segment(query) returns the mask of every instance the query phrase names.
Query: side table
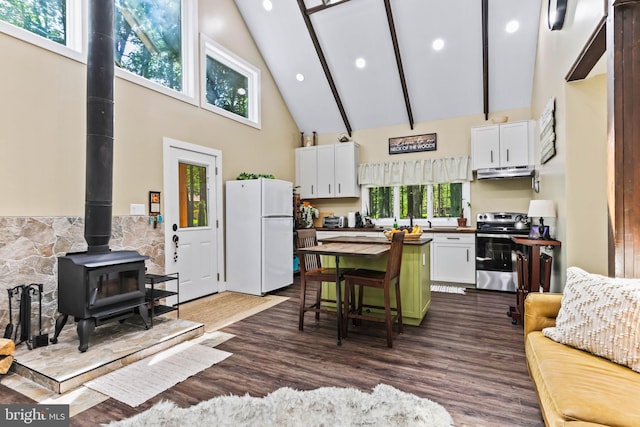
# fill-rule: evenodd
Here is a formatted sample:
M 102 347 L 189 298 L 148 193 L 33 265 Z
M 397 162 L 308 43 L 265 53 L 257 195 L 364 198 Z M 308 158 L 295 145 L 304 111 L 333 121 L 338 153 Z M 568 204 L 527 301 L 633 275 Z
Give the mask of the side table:
M 511 239 L 517 244 L 527 246 L 531 248 L 531 254 L 530 258 L 531 264 L 530 275 L 531 279 L 530 283 L 531 287 L 531 292 L 539 292 L 541 287 L 544 292 L 548 292 L 550 284 L 541 284 L 540 279 L 540 247 L 547 246 L 557 247 L 561 246 L 561 242 L 553 239 L 548 240 L 542 239 L 531 239 L 527 237 L 514 237 Z

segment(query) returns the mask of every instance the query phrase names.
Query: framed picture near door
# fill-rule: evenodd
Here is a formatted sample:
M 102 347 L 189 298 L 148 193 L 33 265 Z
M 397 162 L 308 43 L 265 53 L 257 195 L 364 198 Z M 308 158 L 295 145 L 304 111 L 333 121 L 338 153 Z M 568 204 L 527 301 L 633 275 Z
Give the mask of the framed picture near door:
M 150 216 L 155 216 L 160 214 L 160 194 L 162 194 L 158 191 L 150 191 L 149 194 L 149 212 Z

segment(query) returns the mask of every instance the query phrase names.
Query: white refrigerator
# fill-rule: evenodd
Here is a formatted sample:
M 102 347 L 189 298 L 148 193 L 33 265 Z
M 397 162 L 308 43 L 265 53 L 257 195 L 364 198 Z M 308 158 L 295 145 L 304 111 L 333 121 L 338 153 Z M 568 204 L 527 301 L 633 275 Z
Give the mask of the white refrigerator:
M 256 295 L 260 295 L 293 284 L 293 183 L 280 180 L 260 178 L 249 180 L 234 180 L 226 182 L 226 264 L 227 268 L 226 283 L 227 290 Z

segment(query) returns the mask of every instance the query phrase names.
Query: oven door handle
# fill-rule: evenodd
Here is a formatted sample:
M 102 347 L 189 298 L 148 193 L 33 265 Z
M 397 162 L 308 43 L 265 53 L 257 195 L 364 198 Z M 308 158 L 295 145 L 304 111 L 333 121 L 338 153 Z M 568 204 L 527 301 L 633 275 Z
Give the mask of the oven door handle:
M 476 237 L 490 238 L 501 239 L 505 239 L 510 240 L 515 237 L 527 237 L 526 235 L 522 235 L 502 234 L 480 233 L 476 233 Z

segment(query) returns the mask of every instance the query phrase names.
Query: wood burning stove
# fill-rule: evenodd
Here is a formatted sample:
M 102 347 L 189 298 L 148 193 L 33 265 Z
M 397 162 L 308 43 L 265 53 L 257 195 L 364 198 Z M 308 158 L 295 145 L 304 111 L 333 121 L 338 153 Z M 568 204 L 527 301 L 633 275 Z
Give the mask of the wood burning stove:
M 56 320 L 55 336 L 50 341 L 54 343 L 70 315 L 77 321 L 77 330 L 80 341 L 79 351 L 87 351 L 89 338 L 95 327 L 105 322 L 128 317 L 135 313 L 141 315 L 148 329 L 150 322 L 145 300 L 144 260 L 148 258 L 133 251 L 123 251 L 111 252 L 108 244 L 111 236 L 112 214 L 112 204 L 114 88 L 114 41 L 113 34 L 114 0 L 102 0 L 88 2 L 89 12 L 89 29 L 87 67 L 87 123 L 86 156 L 85 227 L 84 237 L 88 245 L 87 252 L 69 254 L 58 258 L 58 311 L 60 315 Z
M 50 342 L 56 343 L 59 334 L 66 323 L 69 315 L 74 316 L 80 341 L 79 349 L 82 353 L 87 350 L 89 338 L 95 327 L 107 322 L 124 319 L 134 314 L 140 314 L 147 328 L 151 326 L 146 305 L 145 293 L 146 293 L 144 272 L 145 268 L 144 262 L 148 257 L 140 255 L 134 251 L 118 251 L 95 254 L 85 252 L 68 254 L 58 258 L 59 277 L 58 282 L 58 310 L 61 314 L 56 321 L 55 335 Z

